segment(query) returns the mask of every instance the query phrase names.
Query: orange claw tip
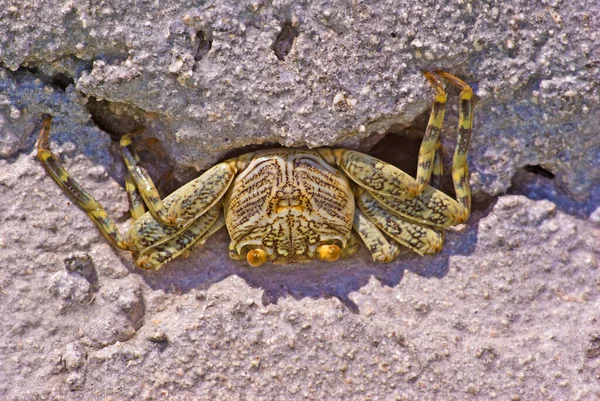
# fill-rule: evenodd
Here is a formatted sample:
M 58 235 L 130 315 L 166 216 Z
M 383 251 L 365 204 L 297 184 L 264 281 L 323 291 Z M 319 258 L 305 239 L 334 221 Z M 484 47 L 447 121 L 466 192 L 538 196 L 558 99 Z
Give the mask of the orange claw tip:
M 146 255 L 142 255 L 144 256 L 140 256 L 136 261 L 136 263 L 140 268 L 147 269 L 153 269 L 155 266 L 150 262 L 148 256 Z
M 136 252 L 137 250 L 136 245 L 135 247 L 134 239 L 128 236 L 126 236 L 123 242 L 128 249 L 132 252 Z
M 423 190 L 425 186 L 425 185 L 418 184 L 414 183 L 416 184 L 410 184 L 406 189 L 406 193 L 408 194 L 409 198 L 413 198 L 419 196 Z
M 422 69 L 421 72 L 427 79 L 431 79 L 435 81 L 437 81 L 437 80 L 431 71 Z
M 457 77 L 449 73 L 442 70 L 436 70 L 435 73 L 447 80 L 454 85 L 462 89 L 466 89 L 468 91 L 471 89 L 468 84 L 467 85 L 464 81 Z
M 381 262 L 379 263 L 384 263 L 388 262 L 388 258 L 387 255 L 383 254 L 376 257 L 376 261 Z
M 262 249 L 257 249 L 259 248 L 252 250 L 247 253 L 247 261 L 251 266 L 256 267 L 260 266 L 266 262 L 267 260 L 267 252 Z
M 317 251 L 317 255 L 319 259 L 329 262 L 333 262 L 339 259 L 341 252 L 340 247 L 334 244 L 335 245 L 322 245 L 318 247 Z
M 421 70 L 421 72 L 429 82 L 433 84 L 435 86 L 442 86 L 439 80 L 435 75 L 435 74 L 428 70 Z
M 175 213 L 171 212 L 170 211 L 167 215 L 167 224 L 172 225 L 177 227 L 181 227 L 183 224 L 183 219 L 178 217 Z

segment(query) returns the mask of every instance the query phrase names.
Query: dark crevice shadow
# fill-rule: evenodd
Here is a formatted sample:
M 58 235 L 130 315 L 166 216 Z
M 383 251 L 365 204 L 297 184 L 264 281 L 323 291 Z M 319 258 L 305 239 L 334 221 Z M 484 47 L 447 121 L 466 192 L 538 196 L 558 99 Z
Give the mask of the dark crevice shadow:
M 19 68 L 15 71 L 18 75 L 18 73 L 26 73 L 37 74 L 39 73 L 39 69 L 36 65 L 32 64 L 28 64 L 28 65 L 17 67 Z
M 272 149 L 281 148 L 281 145 L 274 143 L 265 143 L 261 144 L 256 144 L 246 145 L 227 152 L 223 156 L 222 160 L 226 160 L 232 158 L 238 157 L 245 154 L 262 150 L 267 150 Z
M 198 175 L 194 168 L 177 168 L 175 162 L 165 149 L 160 140 L 151 136 L 145 128 L 157 119 L 148 113 L 134 106 L 106 101 L 90 97 L 87 104 L 88 110 L 95 125 L 110 136 L 111 140 L 115 143 L 114 148 L 119 150 L 119 141 L 123 135 L 130 134 L 135 148 L 141 159 L 141 166 L 148 170 L 161 196 L 166 196 Z M 124 177 L 118 176 L 113 178 L 123 186 Z M 122 158 L 118 151 L 117 159 Z
M 553 179 L 555 176 L 552 172 L 539 165 L 528 165 L 523 168 L 524 171 L 538 175 L 548 179 Z
M 197 45 L 193 52 L 193 55 L 196 62 L 200 61 L 210 50 L 212 47 L 212 34 L 201 30 L 196 33 L 196 37 Z
M 541 166 L 525 166 L 514 174 L 511 180 L 511 186 L 507 189 L 507 194 L 522 195 L 532 200 L 548 200 L 554 203 L 558 209 L 570 215 L 583 219 L 587 219 L 600 205 L 600 185 L 593 186 L 586 200 L 582 201 L 576 200 L 561 188 L 560 184 L 551 171 Z
M 123 107 L 115 103 L 104 100 L 100 100 L 90 96 L 86 105 L 87 109 L 90 114 L 91 118 L 95 125 L 110 136 L 111 140 L 118 143 L 121 137 L 126 134 L 134 132 L 141 133 L 145 119 L 142 115 L 142 110 L 132 107 Z
M 26 74 L 32 74 L 47 84 L 63 92 L 71 85 L 74 85 L 75 79 L 72 75 L 66 72 L 50 72 L 43 68 L 43 65 L 29 64 L 19 67 L 14 73 L 15 79 Z
M 283 61 L 292 49 L 294 41 L 299 34 L 298 29 L 289 20 L 282 25 L 281 30 L 271 48 L 279 60 Z
M 73 77 L 65 73 L 57 73 L 51 77 L 51 81 L 52 85 L 59 88 L 63 91 L 65 91 L 70 85 L 74 85 L 75 82 Z

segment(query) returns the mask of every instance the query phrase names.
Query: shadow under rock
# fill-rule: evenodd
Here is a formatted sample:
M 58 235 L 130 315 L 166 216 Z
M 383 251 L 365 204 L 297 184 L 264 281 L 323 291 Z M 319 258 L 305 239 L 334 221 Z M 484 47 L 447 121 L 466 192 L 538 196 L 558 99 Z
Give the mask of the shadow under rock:
M 508 194 L 513 194 L 522 195 L 532 200 L 548 200 L 554 203 L 558 209 L 572 216 L 583 219 L 587 219 L 596 209 L 600 207 L 600 185 L 593 186 L 587 198 L 582 201 L 577 201 L 564 190 L 553 174 L 538 166 L 528 166 L 516 172 L 511 181 L 511 186 L 507 191 Z
M 144 272 L 139 270 L 150 287 L 172 293 L 186 293 L 192 290 L 204 290 L 232 275 L 236 275 L 244 280 L 250 287 L 264 290 L 262 298 L 263 305 L 276 304 L 280 298 L 291 296 L 295 299 L 310 298 L 314 299 L 335 297 L 355 313 L 359 313 L 359 307 L 350 297 L 351 293 L 359 290 L 368 283 L 371 277 L 375 278 L 384 286 L 395 287 L 402 281 L 405 271 L 409 271 L 422 277 L 442 279 L 448 274 L 450 257 L 457 255 L 468 255 L 474 252 L 477 241 L 478 221 L 488 212 L 481 209 L 475 211 L 467 226 L 460 232 L 448 230 L 444 248 L 440 254 L 422 257 L 405 248 L 394 262 L 386 264 L 375 263 L 364 246 L 354 257 L 333 263 L 317 262 L 287 266 L 269 265 L 257 268 L 251 268 L 244 263 L 231 260 L 227 254 L 227 246 L 229 238 L 225 230 L 221 231 L 203 245 L 195 248 L 189 258 L 175 260 L 159 271 Z

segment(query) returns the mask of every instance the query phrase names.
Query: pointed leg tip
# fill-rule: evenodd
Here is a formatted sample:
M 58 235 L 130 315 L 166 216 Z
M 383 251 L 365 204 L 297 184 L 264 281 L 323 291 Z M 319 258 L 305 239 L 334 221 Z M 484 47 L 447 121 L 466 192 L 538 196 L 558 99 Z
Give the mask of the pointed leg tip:
M 120 139 L 120 146 L 123 147 L 128 146 L 132 144 L 131 135 L 129 134 L 124 134 Z
M 49 145 L 49 136 L 52 119 L 52 115 L 44 114 L 42 117 L 43 120 L 36 145 L 38 150 L 38 156 L 40 156 L 40 152 L 48 149 Z
M 417 184 L 409 186 L 406 190 L 406 191 L 409 195 L 410 199 L 418 196 L 422 193 L 424 189 L 426 184 Z
M 45 114 L 42 117 L 42 121 L 41 134 L 44 134 L 48 132 L 53 118 L 51 115 Z
M 461 79 L 452 74 L 442 70 L 435 70 L 435 73 L 445 79 L 453 85 L 463 90 L 463 92 L 472 92 L 472 91 L 469 85 Z

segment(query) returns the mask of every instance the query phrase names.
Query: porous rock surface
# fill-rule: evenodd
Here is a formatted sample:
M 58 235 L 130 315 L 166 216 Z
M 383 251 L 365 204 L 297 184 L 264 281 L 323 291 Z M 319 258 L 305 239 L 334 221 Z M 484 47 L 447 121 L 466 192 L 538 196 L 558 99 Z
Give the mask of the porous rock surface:
M 594 400 L 600 398 L 599 250 L 600 238 L 600 23 L 595 1 L 438 2 L 434 1 L 312 2 L 157 2 L 35 2 L 6 0 L 0 8 L 0 380 L 0 400 L 236 399 L 427 400 L 437 399 Z M 416 160 L 414 131 L 424 129 L 432 93 L 419 70 L 444 69 L 466 80 L 476 91 L 475 127 L 469 160 L 475 208 L 466 226 L 449 232 L 443 252 L 423 259 L 406 251 L 391 265 L 376 265 L 364 248 L 355 258 L 337 263 L 251 269 L 226 257 L 227 233 L 220 232 L 186 259 L 175 261 L 156 273 L 136 270 L 129 255 L 112 250 L 83 212 L 79 211 L 49 178 L 35 158 L 34 142 L 43 113 L 53 115 L 52 147 L 75 178 L 94 194 L 124 231 L 129 221 L 117 140 L 123 133 L 145 127 L 135 138 L 152 174 L 170 172 L 179 181 L 247 145 L 336 146 L 380 150 L 393 161 Z M 451 90 L 443 139 L 445 160 L 451 159 L 457 119 L 455 90 Z

